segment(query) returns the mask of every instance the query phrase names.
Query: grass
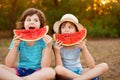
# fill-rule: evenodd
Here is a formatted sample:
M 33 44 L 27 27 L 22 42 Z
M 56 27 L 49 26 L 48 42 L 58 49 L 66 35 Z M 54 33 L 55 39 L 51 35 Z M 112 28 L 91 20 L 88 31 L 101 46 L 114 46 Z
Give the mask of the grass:
M 107 39 L 101 40 L 103 39 L 98 39 L 96 40 L 88 40 L 87 42 L 88 48 L 93 57 L 95 58 L 96 64 L 103 62 L 106 62 L 108 64 L 109 68 L 110 68 L 108 72 L 107 72 L 102 75 L 101 76 L 101 80 L 119 80 L 120 78 L 119 74 L 120 76 L 120 39 Z M 8 48 L 11 41 L 11 39 L 0 39 L 0 64 L 4 64 L 4 60 L 6 55 L 7 55 L 8 51 Z M 83 61 L 82 61 L 84 65 L 85 65 Z

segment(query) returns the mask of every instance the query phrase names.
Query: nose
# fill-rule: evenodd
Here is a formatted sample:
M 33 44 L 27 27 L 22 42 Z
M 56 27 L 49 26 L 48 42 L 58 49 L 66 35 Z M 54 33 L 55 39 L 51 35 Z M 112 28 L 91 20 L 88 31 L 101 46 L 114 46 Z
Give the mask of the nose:
M 67 28 L 65 28 L 65 32 L 69 32 L 69 29 Z
M 70 28 L 66 27 L 65 30 L 68 31 L 69 29 Z
M 29 23 L 32 25 L 35 23 L 33 22 Z
M 68 32 L 68 29 L 65 29 L 65 32 Z
M 32 19 L 30 23 L 32 26 L 34 23 L 34 21 Z

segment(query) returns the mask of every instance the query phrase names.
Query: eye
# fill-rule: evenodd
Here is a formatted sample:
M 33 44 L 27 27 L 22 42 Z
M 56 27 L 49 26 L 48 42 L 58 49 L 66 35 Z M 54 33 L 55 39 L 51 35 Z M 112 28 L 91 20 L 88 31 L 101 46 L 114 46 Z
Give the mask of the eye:
M 66 27 L 65 26 L 61 26 L 62 29 Z
M 26 21 L 29 22 L 32 20 L 29 18 L 27 18 Z
M 73 29 L 73 26 L 69 26 L 70 29 Z
M 36 22 L 40 21 L 38 19 L 34 19 L 35 23 Z

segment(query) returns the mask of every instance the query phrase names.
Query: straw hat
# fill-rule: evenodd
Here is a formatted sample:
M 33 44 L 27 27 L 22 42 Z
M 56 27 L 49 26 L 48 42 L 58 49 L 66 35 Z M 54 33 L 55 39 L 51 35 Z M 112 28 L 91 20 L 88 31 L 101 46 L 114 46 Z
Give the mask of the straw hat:
M 53 28 L 54 32 L 59 33 L 59 28 L 62 23 L 66 21 L 69 21 L 75 24 L 79 31 L 84 28 L 78 21 L 78 20 L 74 15 L 70 14 L 65 14 L 61 19 L 60 21 L 55 22 L 55 25 L 54 23 Z

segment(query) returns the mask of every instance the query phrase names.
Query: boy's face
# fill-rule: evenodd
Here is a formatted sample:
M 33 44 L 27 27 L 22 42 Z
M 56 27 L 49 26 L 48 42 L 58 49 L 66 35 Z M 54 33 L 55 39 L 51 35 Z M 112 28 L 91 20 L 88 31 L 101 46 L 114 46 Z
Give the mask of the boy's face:
M 24 26 L 26 30 L 38 28 L 40 28 L 40 22 L 39 17 L 35 14 L 31 15 L 33 16 L 27 16 L 24 22 Z
M 66 33 L 72 33 L 76 32 L 76 28 L 75 27 L 72 23 L 68 22 L 64 23 L 63 23 L 61 27 L 61 34 Z

